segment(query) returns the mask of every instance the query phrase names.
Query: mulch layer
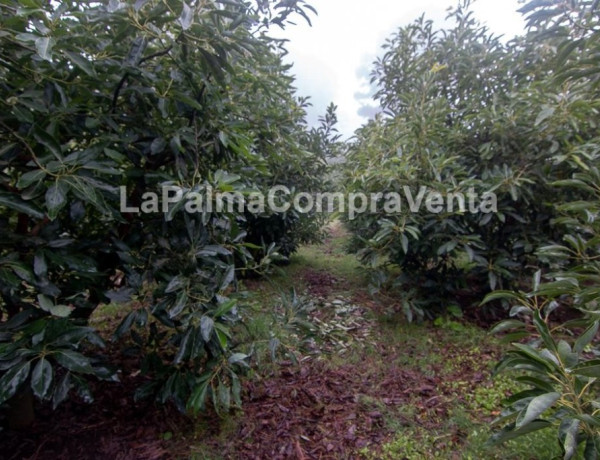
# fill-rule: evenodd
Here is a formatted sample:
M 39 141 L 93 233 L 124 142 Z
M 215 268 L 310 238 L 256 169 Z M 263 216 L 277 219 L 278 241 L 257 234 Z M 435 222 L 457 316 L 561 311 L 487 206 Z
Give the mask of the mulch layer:
M 136 459 L 159 460 L 173 457 L 169 453 L 174 446 L 163 440 L 164 433 L 189 430 L 192 426 L 191 420 L 181 414 L 173 407 L 162 407 L 146 403 L 135 402 L 133 396 L 135 389 L 140 383 L 136 377 L 124 378 L 118 383 L 94 382 L 90 384 L 95 401 L 88 405 L 74 396 L 54 411 L 48 406 L 37 407 L 36 422 L 26 431 L 13 431 L 5 430 L 0 433 L 0 459 L 61 459 L 100 459 L 123 460 Z

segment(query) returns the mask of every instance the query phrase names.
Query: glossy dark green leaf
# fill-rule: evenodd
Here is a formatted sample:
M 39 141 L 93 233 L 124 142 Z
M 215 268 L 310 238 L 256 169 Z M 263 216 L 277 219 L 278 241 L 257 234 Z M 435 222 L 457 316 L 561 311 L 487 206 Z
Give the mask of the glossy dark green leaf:
M 509 330 L 520 329 L 524 328 L 525 324 L 521 321 L 515 320 L 506 320 L 499 323 L 490 330 L 490 334 L 495 334 Z
M 552 382 L 545 379 L 535 377 L 531 376 L 520 376 L 515 378 L 515 380 L 524 384 L 533 386 L 533 387 L 542 391 L 545 393 L 551 393 L 555 391 L 555 389 Z
M 58 215 L 61 209 L 63 209 L 67 203 L 66 191 L 64 185 L 56 183 L 49 187 L 45 195 L 45 202 L 47 210 L 48 216 L 53 221 Z
M 231 388 L 222 382 L 220 380 L 217 391 L 218 395 L 218 400 L 221 408 L 228 412 L 231 407 Z
M 46 176 L 46 172 L 40 169 L 29 171 L 23 174 L 19 179 L 16 186 L 20 189 L 23 189 L 28 187 L 43 180 Z
M 93 369 L 88 358 L 80 353 L 70 350 L 62 350 L 52 355 L 58 364 L 67 369 L 75 373 L 89 374 L 93 373 Z
M 62 161 L 62 150 L 61 146 L 57 140 L 50 134 L 46 131 L 37 127 L 34 131 L 34 138 L 51 152 L 58 161 Z
M 151 0 L 136 0 L 135 5 L 134 3 L 134 8 L 136 12 L 138 12 Z
M 31 374 L 31 387 L 35 396 L 41 399 L 45 399 L 47 396 L 51 387 L 53 379 L 53 370 L 49 361 L 43 358 L 38 361 Z
M 600 437 L 596 436 L 587 438 L 583 457 L 585 460 L 597 460 L 598 456 L 598 452 L 600 452 Z
M 210 380 L 206 379 L 195 388 L 190 398 L 187 403 L 187 408 L 193 412 L 193 413 L 197 413 L 201 411 L 205 411 L 206 407 L 206 401 L 208 394 Z
M 536 119 L 534 125 L 537 126 L 539 125 L 547 119 L 554 115 L 555 111 L 555 107 L 546 106 L 541 110 Z
M 569 344 L 566 341 L 562 340 L 558 343 L 557 352 L 561 362 L 565 367 L 570 368 L 576 366 L 578 362 L 578 354 L 573 352 Z
M 576 341 L 573 347 L 573 351 L 577 353 L 581 353 L 585 348 L 586 346 L 590 344 L 595 337 L 599 329 L 600 321 L 596 320 L 586 329 Z
M 48 267 L 43 253 L 42 252 L 38 253 L 34 256 L 34 272 L 36 276 L 41 277 L 46 276 L 46 275 L 48 271 Z
M 7 370 L 7 371 L 0 379 L 0 404 L 2 404 L 14 396 L 26 381 L 29 376 L 31 365 L 32 364 L 28 361 L 16 365 Z
M 189 301 L 188 294 L 184 291 L 180 291 L 177 295 L 176 299 L 173 305 L 169 311 L 169 319 L 173 319 L 179 316 L 188 305 L 188 299 Z
M 155 155 L 163 152 L 167 144 L 167 143 L 164 138 L 160 137 L 153 140 L 151 144 L 151 152 L 154 156 Z
M 182 288 L 185 284 L 185 283 L 184 279 L 178 276 L 174 277 L 173 277 L 167 286 L 165 290 L 165 293 L 171 293 L 176 291 Z
M 573 374 L 590 377 L 600 378 L 600 359 L 594 359 L 583 363 L 572 369 Z
M 242 390 L 240 378 L 233 372 L 230 373 L 231 383 L 231 393 L 234 403 L 236 407 L 241 408 L 242 404 L 242 400 L 241 393 Z
M 235 266 L 231 265 L 233 266 L 229 266 L 222 279 L 220 287 L 220 290 L 224 290 L 234 281 L 235 277 Z
M 557 352 L 557 346 L 552 335 L 551 334 L 547 324 L 541 316 L 539 310 L 536 310 L 533 315 L 533 321 L 537 331 L 538 331 L 546 347 L 553 352 Z
M 564 454 L 564 460 L 570 460 L 576 454 L 577 444 L 578 446 L 577 438 L 580 422 L 579 420 L 566 418 L 561 423 L 559 429 L 559 439 L 561 442 Z
M 223 303 L 215 310 L 214 315 L 215 318 L 219 318 L 227 314 L 235 308 L 237 304 L 237 302 L 234 298 Z
M 134 322 L 137 318 L 137 312 L 133 311 L 128 314 L 119 325 L 114 334 L 114 339 L 119 339 L 130 330 Z
M 228 358 L 228 362 L 231 364 L 239 364 L 248 367 L 248 365 L 246 361 L 245 361 L 249 356 L 245 354 L 241 353 L 234 353 Z
M 201 319 L 201 324 L 200 328 L 202 335 L 203 338 L 205 342 L 209 342 L 211 339 L 214 328 L 214 323 L 213 319 L 207 316 L 203 316 Z
M 42 219 L 45 217 L 44 213 L 39 210 L 35 205 L 25 201 L 21 199 L 21 197 L 15 194 L 0 191 L 0 205 L 14 210 L 21 213 L 25 214 L 37 219 Z
M 189 354 L 191 346 L 192 346 L 193 338 L 195 331 L 193 327 L 189 327 L 186 331 L 182 338 L 176 355 L 174 359 L 174 364 L 178 364 L 182 362 Z
M 507 299 L 505 300 L 520 301 L 525 301 L 525 297 L 518 293 L 511 291 L 506 291 L 498 290 L 486 296 L 482 302 L 482 305 L 496 300 L 502 300 Z
M 536 397 L 532 399 L 527 408 L 518 418 L 515 427 L 517 429 L 521 428 L 537 419 L 538 417 L 555 404 L 557 400 L 561 397 L 560 393 L 553 392 L 551 393 L 547 393 Z

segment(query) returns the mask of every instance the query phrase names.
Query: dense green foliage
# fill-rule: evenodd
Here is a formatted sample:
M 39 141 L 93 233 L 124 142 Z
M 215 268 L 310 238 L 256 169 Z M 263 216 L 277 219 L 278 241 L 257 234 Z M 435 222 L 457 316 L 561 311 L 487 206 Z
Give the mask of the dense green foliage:
M 533 286 L 527 291 L 499 291 L 489 295 L 487 301 L 500 298 L 512 303 L 511 319 L 499 324 L 495 331 L 510 331 L 505 338 L 509 341 L 520 340 L 498 366 L 498 371 L 508 370 L 516 374 L 519 381 L 528 385 L 528 389 L 512 396 L 497 423 L 507 424 L 494 437 L 494 441 L 503 441 L 537 430 L 552 427 L 556 428 L 565 459 L 570 459 L 582 452 L 585 459 L 596 459 L 600 450 L 600 420 L 598 379 L 600 375 L 600 365 L 597 335 L 600 322 L 599 304 L 600 292 L 600 227 L 598 218 L 600 211 L 600 173 L 598 167 L 599 136 L 596 132 L 591 138 L 580 133 L 593 133 L 596 120 L 571 119 L 572 143 L 554 160 L 567 162 L 573 170 L 569 177 L 552 183 L 553 193 L 560 194 L 563 200 L 555 206 L 557 217 L 551 223 L 561 234 L 560 239 L 541 246 L 536 253 L 541 265 L 550 267 L 548 272 L 538 271 L 533 278 Z M 548 107 L 549 118 L 553 120 L 557 111 L 566 120 L 574 111 L 589 111 L 591 117 L 596 116 L 599 105 L 597 52 L 600 41 L 600 28 L 598 2 L 581 1 L 572 3 L 556 2 L 545 5 L 530 1 L 522 10 L 528 14 L 531 38 L 539 45 L 554 46 L 554 53 L 549 59 L 557 70 L 547 77 L 547 82 L 563 89 L 562 105 Z M 577 312 L 572 320 L 566 321 L 553 313 L 567 307 Z M 567 105 L 571 100 L 578 100 L 577 105 Z
M 300 1 L 280 2 L 148 0 L 96 2 L 0 1 L 0 139 L 0 226 L 3 236 L 0 246 L 0 404 L 28 386 L 38 398 L 60 404 L 73 388 L 90 401 L 87 376 L 116 380 L 118 371 L 102 353 L 103 341 L 87 323 L 99 303 L 131 301 L 133 308 L 113 335 L 139 357 L 139 365 L 148 382 L 137 395 L 175 402 L 181 409 L 201 410 L 210 398 L 218 411 L 240 403 L 239 372 L 248 366 L 248 356 L 238 350 L 231 328 L 240 318 L 235 298 L 229 299 L 241 269 L 261 269 L 277 256 L 277 244 L 289 255 L 299 242 L 309 239 L 315 216 L 265 213 L 254 215 L 238 210 L 210 210 L 206 204 L 214 200 L 208 191 L 249 193 L 281 184 L 310 191 L 322 183 L 326 151 L 309 151 L 314 145 L 327 146 L 323 130 L 308 130 L 304 121 L 306 100 L 296 98 L 287 68 L 281 61 L 282 43 L 265 35 L 272 24 L 283 26 L 292 14 L 305 16 L 313 9 Z M 193 191 L 204 198 L 204 206 L 193 213 L 184 212 L 185 199 L 151 213 L 121 212 L 124 204 L 129 208 L 153 208 L 145 192 L 159 192 L 164 185 L 180 186 L 184 197 Z M 277 232 L 264 231 L 266 219 Z
M 577 81 L 555 82 L 552 72 L 563 50 L 558 37 L 546 38 L 542 44 L 530 35 L 505 42 L 474 20 L 467 0 L 449 14 L 455 26 L 438 32 L 423 18 L 397 32 L 384 46 L 385 54 L 377 63 L 372 77 L 378 86 L 376 97 L 385 112 L 359 130 L 348 155 L 345 184 L 350 192 L 398 192 L 402 198 L 402 210 L 387 206 L 383 196 L 377 213 L 364 213 L 348 224 L 355 235 L 363 263 L 371 270 L 375 288 L 398 288 L 408 317 L 436 314 L 451 306 L 467 306 L 477 302 L 490 290 L 518 287 L 520 280 L 531 275 L 539 265 L 534 253 L 539 246 L 560 237 L 561 230 L 550 223 L 558 215 L 553 205 L 573 196 L 574 191 L 555 188 L 552 182 L 570 177 L 578 162 L 596 157 L 592 141 L 597 135 L 595 88 Z M 420 186 L 441 195 L 443 206 L 434 206 L 425 193 L 419 210 L 411 213 L 410 200 L 418 201 Z M 584 190 L 574 193 L 582 197 L 590 195 Z M 455 196 L 465 196 L 464 207 Z M 496 207 L 489 199 L 497 195 Z

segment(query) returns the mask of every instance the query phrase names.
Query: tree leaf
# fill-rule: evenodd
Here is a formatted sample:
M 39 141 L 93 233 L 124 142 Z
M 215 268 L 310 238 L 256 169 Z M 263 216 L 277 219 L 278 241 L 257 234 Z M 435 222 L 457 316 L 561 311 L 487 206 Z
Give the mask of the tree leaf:
M 53 370 L 51 364 L 45 358 L 41 358 L 33 370 L 31 376 L 31 387 L 36 397 L 43 400 L 47 396 L 53 380 Z
M 533 316 L 533 320 L 534 324 L 542 339 L 546 347 L 553 352 L 557 352 L 557 347 L 555 342 L 546 323 L 542 318 L 539 310 L 535 310 Z
M 206 409 L 206 402 L 210 380 L 206 379 L 199 385 L 195 388 L 192 394 L 187 403 L 187 408 L 193 412 L 193 413 L 197 413 Z
M 515 423 L 510 424 L 501 431 L 493 435 L 490 440 L 492 444 L 496 444 L 505 442 L 525 435 L 532 432 L 551 427 L 553 423 L 543 420 L 535 420 L 519 429 L 515 429 Z
M 551 393 L 547 393 L 532 399 L 527 408 L 517 420 L 515 427 L 518 429 L 523 427 L 536 419 L 549 408 L 561 397 L 560 393 L 554 392 Z
M 579 431 L 580 420 L 567 418 L 562 420 L 559 429 L 559 439 L 562 445 L 564 454 L 564 460 L 570 460 L 575 455 L 577 447 L 577 435 Z
M 41 309 L 47 312 L 50 312 L 51 308 L 54 306 L 54 302 L 49 298 L 46 296 L 42 294 L 41 294 L 37 296 L 38 302 Z
M 229 357 L 228 362 L 231 364 L 239 364 L 248 367 L 248 365 L 245 360 L 248 358 L 248 355 L 241 353 L 234 353 Z
M 145 50 L 148 44 L 148 40 L 144 37 L 136 37 L 132 44 L 128 54 L 124 62 L 125 66 L 129 66 L 134 67 L 138 66 L 141 60 Z
M 214 313 L 214 317 L 216 318 L 220 318 L 221 316 L 225 315 L 231 311 L 237 305 L 237 301 L 234 299 L 232 299 L 228 301 L 221 304 Z
M 189 350 L 192 344 L 192 336 L 195 332 L 195 327 L 189 327 L 183 336 L 177 353 L 174 359 L 174 364 L 178 364 L 182 362 L 185 357 L 189 354 Z
M 88 358 L 80 353 L 70 350 L 61 350 L 53 355 L 58 364 L 73 372 L 87 374 L 93 373 L 93 369 Z
M 524 303 L 526 301 L 525 297 L 521 294 L 511 291 L 501 290 L 497 290 L 487 295 L 481 303 L 483 305 L 492 301 L 499 300 L 510 300 L 522 302 Z
M 235 266 L 231 265 L 232 266 L 229 266 L 223 277 L 221 282 L 220 289 L 222 291 L 224 290 L 234 281 L 235 277 Z
M 121 338 L 124 334 L 130 330 L 132 326 L 134 321 L 136 320 L 138 315 L 137 311 L 132 311 L 125 317 L 116 330 L 113 336 L 113 339 L 117 339 Z
M 598 456 L 598 452 L 600 452 L 600 436 L 588 436 L 584 452 L 584 460 L 597 460 Z
M 35 40 L 36 51 L 38 55 L 43 59 L 47 61 L 52 62 L 52 49 L 55 43 L 54 39 L 50 37 L 40 37 Z
M 93 77 L 97 77 L 96 72 L 90 61 L 86 58 L 75 52 L 69 51 L 65 51 L 64 53 L 77 67 L 85 72 L 88 76 Z
M 230 373 L 231 381 L 231 387 L 234 404 L 238 407 L 242 407 L 241 390 L 241 383 L 239 377 L 233 372 Z
M 154 155 L 158 154 L 163 152 L 167 144 L 167 143 L 165 139 L 161 137 L 156 137 L 151 144 L 151 154 Z
M 222 408 L 228 412 L 231 407 L 231 393 L 230 388 L 221 381 L 220 380 L 218 387 L 218 400 Z
M 174 276 L 170 281 L 165 290 L 165 293 L 171 293 L 180 290 L 185 284 L 184 280 L 183 278 L 179 276 Z
M 587 345 L 591 343 L 598 331 L 600 323 L 600 321 L 596 320 L 584 332 L 576 341 L 572 350 L 576 353 L 581 353 Z
M 54 220 L 58 215 L 61 209 L 63 209 L 67 203 L 65 188 L 62 184 L 57 182 L 50 186 L 46 192 L 45 199 L 47 209 L 47 213 L 50 220 Z
M 138 12 L 150 1 L 148 0 L 136 0 L 134 7 L 135 11 Z
M 62 318 L 66 318 L 70 316 L 74 309 L 75 308 L 67 305 L 53 305 L 50 309 L 50 313 L 54 316 Z
M 561 361 L 565 367 L 570 368 L 577 365 L 578 361 L 578 355 L 573 352 L 569 344 L 566 341 L 562 340 L 558 344 L 557 351 Z
M 492 328 L 489 333 L 491 334 L 495 334 L 509 330 L 520 329 L 524 329 L 525 325 L 522 321 L 516 320 L 506 320 L 499 323 Z
M 193 10 L 188 6 L 186 2 L 183 2 L 183 9 L 181 15 L 178 20 L 183 30 L 187 30 L 191 27 L 193 20 Z
M 17 188 L 22 189 L 26 188 L 34 184 L 41 182 L 46 176 L 46 172 L 40 169 L 29 171 L 22 175 L 17 182 Z
M 67 372 L 56 386 L 53 393 L 52 400 L 53 409 L 55 409 L 66 399 L 71 388 L 71 376 L 70 372 Z
M 14 396 L 27 379 L 29 375 L 31 365 L 29 361 L 27 361 L 10 368 L 0 379 L 0 404 L 2 404 Z
M 43 212 L 42 212 L 32 204 L 29 203 L 23 200 L 19 196 L 12 193 L 4 192 L 0 192 L 0 206 L 3 206 L 37 219 L 43 219 L 45 216 Z
M 214 323 L 213 319 L 205 315 L 201 319 L 201 325 L 200 325 L 202 336 L 205 342 L 207 343 L 210 341 L 214 327 Z
M 572 369 L 572 373 L 583 376 L 590 377 L 600 378 L 600 359 L 595 359 L 586 362 Z
M 555 107 L 545 106 L 540 112 L 537 117 L 535 121 L 534 126 L 538 126 L 544 121 L 549 118 L 553 115 L 555 111 Z
M 39 277 L 43 277 L 47 275 L 48 268 L 43 252 L 38 252 L 34 257 L 34 271 L 35 275 Z
M 173 306 L 169 311 L 169 319 L 173 319 L 180 315 L 188 303 L 188 296 L 186 291 L 180 291 L 177 295 L 175 302 Z

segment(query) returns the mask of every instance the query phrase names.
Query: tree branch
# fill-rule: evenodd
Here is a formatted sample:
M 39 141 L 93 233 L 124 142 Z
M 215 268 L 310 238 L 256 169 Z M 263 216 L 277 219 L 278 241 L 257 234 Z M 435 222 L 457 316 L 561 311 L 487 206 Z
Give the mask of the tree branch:
M 140 60 L 138 65 L 140 65 L 145 62 L 149 60 L 153 59 L 157 57 L 163 56 L 167 54 L 172 50 L 173 46 L 171 44 L 170 46 L 163 50 L 154 53 L 148 56 L 143 58 Z
M 115 90 L 113 97 L 111 109 L 111 113 L 114 113 L 116 109 L 120 93 L 128 79 L 130 75 L 129 72 L 126 72 L 121 79 L 118 84 Z M 154 53 L 143 58 L 139 60 L 138 66 L 150 60 L 167 54 L 173 49 L 172 45 L 165 49 Z

